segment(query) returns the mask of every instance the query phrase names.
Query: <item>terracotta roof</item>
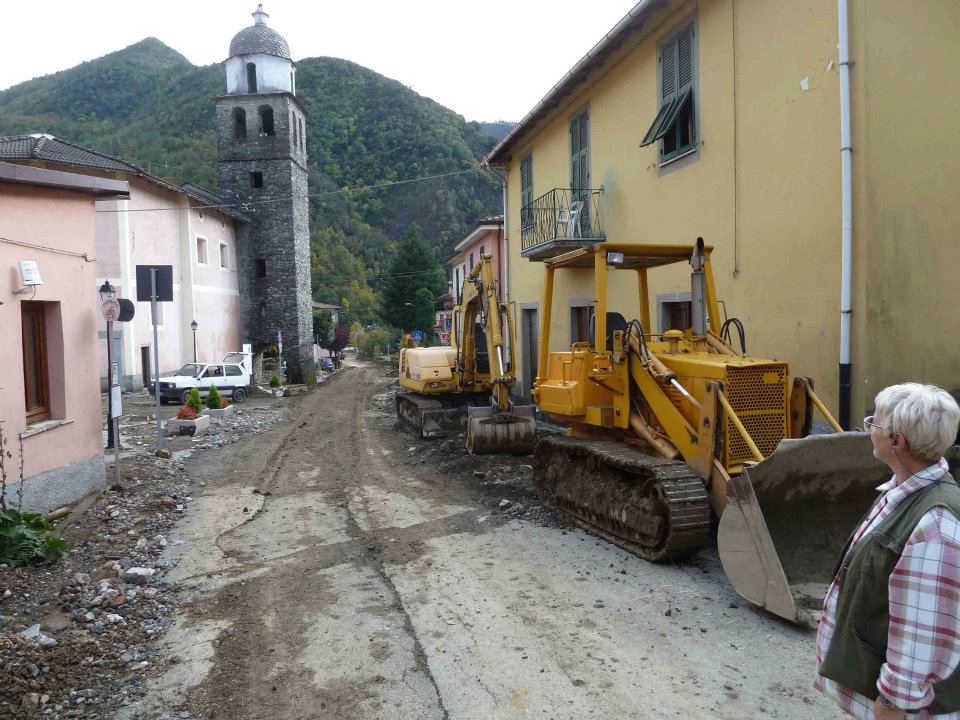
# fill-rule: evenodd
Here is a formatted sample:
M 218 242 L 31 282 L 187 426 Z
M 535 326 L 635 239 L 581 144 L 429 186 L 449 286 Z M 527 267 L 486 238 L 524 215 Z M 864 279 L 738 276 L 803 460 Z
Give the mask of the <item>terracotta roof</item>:
M 230 44 L 230 56 L 256 54 L 264 54 L 276 56 L 290 60 L 291 56 L 287 42 L 278 32 L 264 24 L 257 24 L 245 28 L 235 35 Z

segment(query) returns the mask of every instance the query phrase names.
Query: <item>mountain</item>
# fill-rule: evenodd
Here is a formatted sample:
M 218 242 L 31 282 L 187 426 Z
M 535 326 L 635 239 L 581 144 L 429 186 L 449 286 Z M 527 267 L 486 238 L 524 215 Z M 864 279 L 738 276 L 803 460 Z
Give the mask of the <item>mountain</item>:
M 478 124 L 482 130 L 494 136 L 498 141 L 503 139 L 516 125 L 516 123 L 507 121 L 496 121 L 492 122 L 479 122 Z
M 397 82 L 347 60 L 318 56 L 297 61 L 297 96 L 308 111 L 307 142 L 309 160 L 311 231 L 315 299 L 327 302 L 346 302 L 365 323 L 372 320 L 378 292 L 398 239 L 415 223 L 440 259 L 445 259 L 476 218 L 500 211 L 500 187 L 494 178 L 478 170 L 376 190 L 354 188 L 472 170 L 503 134 L 490 131 L 508 123 L 474 123 Z M 160 176 L 217 190 L 216 137 L 212 97 L 226 91 L 223 65 L 196 66 L 154 37 L 67 70 L 37 78 L 0 92 L 0 135 L 46 132 L 133 161 Z

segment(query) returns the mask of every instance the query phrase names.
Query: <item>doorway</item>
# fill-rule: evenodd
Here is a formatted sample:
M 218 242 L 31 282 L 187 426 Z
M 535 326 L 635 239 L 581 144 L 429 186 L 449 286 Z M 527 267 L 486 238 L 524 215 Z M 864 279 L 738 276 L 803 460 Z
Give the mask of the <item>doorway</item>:
M 538 337 L 539 331 L 538 308 L 521 308 L 521 334 L 522 376 L 522 394 L 529 396 L 532 388 L 533 383 L 537 376 L 539 352 Z
M 147 387 L 152 380 L 150 353 L 150 345 L 141 346 L 141 366 L 143 387 Z

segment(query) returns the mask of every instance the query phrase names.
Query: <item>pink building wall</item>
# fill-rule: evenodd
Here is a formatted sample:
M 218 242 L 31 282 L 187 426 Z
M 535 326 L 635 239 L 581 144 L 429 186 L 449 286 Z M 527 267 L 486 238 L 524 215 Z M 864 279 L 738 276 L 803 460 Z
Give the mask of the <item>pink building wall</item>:
M 502 236 L 502 221 L 496 222 L 485 222 L 481 221 L 455 248 L 456 255 L 451 260 L 451 278 L 454 282 L 454 290 L 456 298 L 460 296 L 464 279 L 469 275 L 473 268 L 479 261 L 481 253 L 490 255 L 493 263 L 495 278 L 503 285 Z M 459 275 L 455 272 L 459 267 Z
M 0 377 L 0 419 L 12 458 L 7 460 L 8 481 L 16 483 L 19 472 L 19 447 L 22 442 L 27 505 L 42 511 L 77 498 L 89 491 L 88 484 L 103 484 L 103 472 L 97 326 L 100 313 L 96 282 L 95 202 L 91 194 L 0 182 Z M 51 420 L 26 427 L 21 313 L 25 302 L 44 303 Z M 18 261 L 36 260 L 43 283 L 31 294 L 14 294 L 20 287 Z M 49 475 L 43 484 L 29 484 L 33 476 Z M 17 491 L 8 487 L 8 495 Z

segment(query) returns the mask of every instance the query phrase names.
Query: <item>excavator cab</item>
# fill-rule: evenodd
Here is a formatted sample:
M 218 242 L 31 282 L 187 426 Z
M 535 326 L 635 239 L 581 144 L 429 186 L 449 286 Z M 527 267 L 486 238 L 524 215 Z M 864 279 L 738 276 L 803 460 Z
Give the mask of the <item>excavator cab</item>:
M 842 546 L 886 476 L 886 468 L 873 458 L 867 434 L 843 432 L 814 391 L 810 378 L 791 377 L 788 363 L 747 356 L 722 337 L 720 315 L 710 263 L 711 248 L 698 239 L 695 245 L 594 244 L 546 260 L 538 371 L 532 395 L 540 410 L 567 424 L 569 436 L 542 438 L 534 458 L 534 482 L 546 500 L 571 514 L 578 523 L 647 559 L 658 561 L 687 557 L 709 541 L 711 511 L 719 517 L 718 544 L 722 564 L 735 589 L 748 600 L 796 623 L 812 623 Z M 590 343 L 574 343 L 569 350 L 550 352 L 550 330 L 554 289 L 573 270 L 593 270 L 594 313 Z M 650 319 L 648 272 L 679 263 L 691 265 L 689 327 L 654 333 Z M 618 308 L 608 309 L 608 274 L 627 271 L 636 279 L 641 316 L 628 321 Z M 823 435 L 809 435 L 815 411 L 834 432 Z

